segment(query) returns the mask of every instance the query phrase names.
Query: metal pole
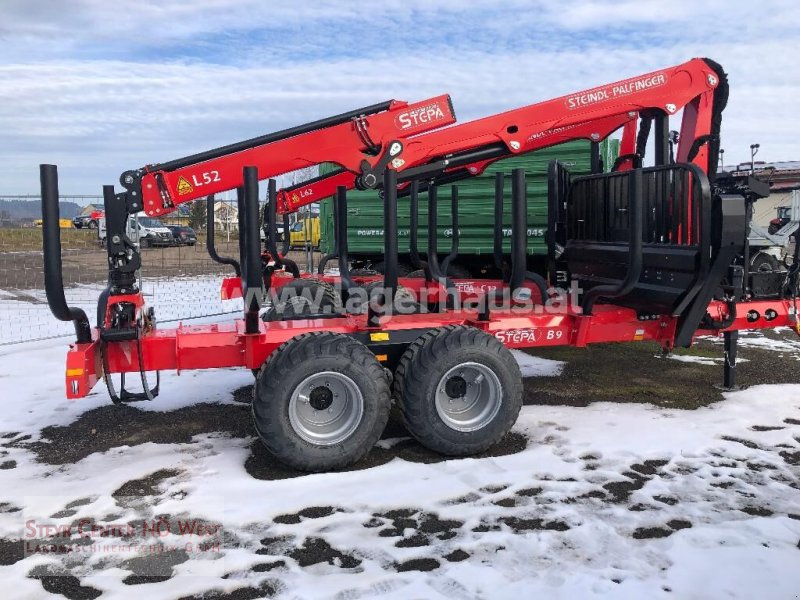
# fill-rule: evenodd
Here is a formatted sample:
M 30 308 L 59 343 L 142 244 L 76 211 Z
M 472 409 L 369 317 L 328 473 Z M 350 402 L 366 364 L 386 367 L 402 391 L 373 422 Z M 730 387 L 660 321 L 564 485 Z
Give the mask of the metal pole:
M 727 390 L 732 390 L 736 389 L 736 366 L 738 343 L 739 332 L 735 330 L 724 332 L 724 365 L 723 388 Z
M 750 174 L 752 175 L 754 172 L 754 158 L 756 154 L 757 154 L 760 147 L 760 144 L 756 143 L 750 145 L 751 155 L 751 167 Z

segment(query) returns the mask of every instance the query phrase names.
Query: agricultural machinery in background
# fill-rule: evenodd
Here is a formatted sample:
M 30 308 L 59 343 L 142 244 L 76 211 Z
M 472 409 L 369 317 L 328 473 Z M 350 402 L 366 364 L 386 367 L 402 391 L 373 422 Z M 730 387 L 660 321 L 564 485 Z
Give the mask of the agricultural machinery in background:
M 252 409 L 257 435 L 277 458 L 298 469 L 314 471 L 342 468 L 363 457 L 380 437 L 394 401 L 410 433 L 425 446 L 447 455 L 467 455 L 485 450 L 510 431 L 522 405 L 521 372 L 508 349 L 652 340 L 667 349 L 690 345 L 697 335 L 725 336 L 725 386 L 735 385 L 736 343 L 739 330 L 791 326 L 797 330 L 798 260 L 789 271 L 770 274 L 770 293 L 761 294 L 748 265 L 748 215 L 752 203 L 768 194 L 768 187 L 757 179 L 716 172 L 722 114 L 729 93 L 723 68 L 709 59 L 693 59 L 683 64 L 458 125 L 448 95 L 413 103 L 390 101 L 169 162 L 122 173 L 123 192 L 104 186 L 110 281 L 99 300 L 94 329 L 83 311 L 65 304 L 61 273 L 56 166 L 41 165 L 46 286 L 49 305 L 57 318 L 74 322 L 77 339 L 67 354 L 66 391 L 68 398 L 82 398 L 103 378 L 114 403 L 151 400 L 159 393 L 158 371 L 237 367 L 251 369 L 256 376 Z M 233 322 L 162 329 L 144 303 L 137 279 L 141 256 L 125 231 L 128 218 L 143 210 L 150 216 L 166 215 L 183 202 L 204 198 L 213 216 L 214 194 L 236 188 L 240 237 L 238 258 L 219 256 L 211 227 L 207 242 L 210 257 L 231 267 L 234 275 L 223 281 L 222 296 L 243 298 L 243 317 Z M 448 266 L 459 258 L 459 221 L 471 217 L 460 209 L 458 181 L 478 175 L 496 161 L 579 139 L 590 141 L 592 173 L 577 176 L 557 160 L 548 166 L 546 256 L 538 271 L 528 263 L 528 196 L 525 170 L 495 178 L 493 258 L 509 266 L 486 278 L 448 277 Z M 288 232 L 288 213 L 333 195 L 335 242 L 316 274 L 304 273 L 286 255 L 290 239 L 277 236 L 280 219 Z M 383 213 L 383 275 L 351 273 L 347 237 L 348 190 L 380 190 Z M 408 196 L 408 258 L 421 277 L 398 276 L 398 196 Z M 321 163 L 336 163 L 340 168 L 291 189 L 277 190 L 274 176 Z M 419 231 L 438 231 L 440 192 L 452 209 L 450 248 L 440 249 L 435 234 L 420 242 Z M 600 169 L 599 143 L 621 129 L 620 154 L 608 173 Z M 267 179 L 268 204 L 259 215 L 259 181 Z M 141 381 L 142 391 L 127 390 L 124 377 L 133 373 Z M 682 112 L 679 136 L 669 134 L 669 118 Z M 642 166 L 647 144 L 652 144 L 653 166 Z M 504 227 L 510 228 L 510 252 L 503 247 Z

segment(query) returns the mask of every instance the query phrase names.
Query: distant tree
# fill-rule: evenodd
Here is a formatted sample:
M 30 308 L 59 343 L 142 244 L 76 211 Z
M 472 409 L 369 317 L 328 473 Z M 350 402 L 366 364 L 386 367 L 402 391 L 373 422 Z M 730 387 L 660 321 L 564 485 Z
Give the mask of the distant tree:
M 199 230 L 205 227 L 207 213 L 206 206 L 206 201 L 203 199 L 192 202 L 189 212 L 189 226 L 196 230 Z

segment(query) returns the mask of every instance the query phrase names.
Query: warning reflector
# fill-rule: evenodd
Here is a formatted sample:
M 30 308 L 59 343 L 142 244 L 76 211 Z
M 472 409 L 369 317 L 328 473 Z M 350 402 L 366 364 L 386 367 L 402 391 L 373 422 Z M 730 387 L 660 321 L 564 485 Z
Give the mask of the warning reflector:
M 193 187 L 185 177 L 181 176 L 178 181 L 177 187 L 177 191 L 179 195 L 184 195 L 193 192 Z

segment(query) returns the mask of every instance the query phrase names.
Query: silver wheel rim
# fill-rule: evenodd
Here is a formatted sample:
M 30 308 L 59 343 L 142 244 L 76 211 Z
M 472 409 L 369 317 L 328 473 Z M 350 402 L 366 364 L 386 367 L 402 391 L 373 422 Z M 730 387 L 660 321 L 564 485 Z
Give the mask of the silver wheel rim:
M 341 373 L 330 371 L 325 371 L 307 377 L 296 387 L 291 397 L 288 410 L 290 423 L 295 432 L 304 440 L 314 445 L 329 446 L 342 442 L 353 434 L 361 423 L 364 411 L 364 401 L 362 393 L 355 382 L 349 377 Z
M 499 411 L 502 401 L 502 386 L 498 377 L 487 365 L 474 362 L 466 362 L 447 371 L 437 384 L 435 395 L 435 404 L 438 415 L 447 426 L 457 431 L 468 432 L 480 429 L 492 422 Z

